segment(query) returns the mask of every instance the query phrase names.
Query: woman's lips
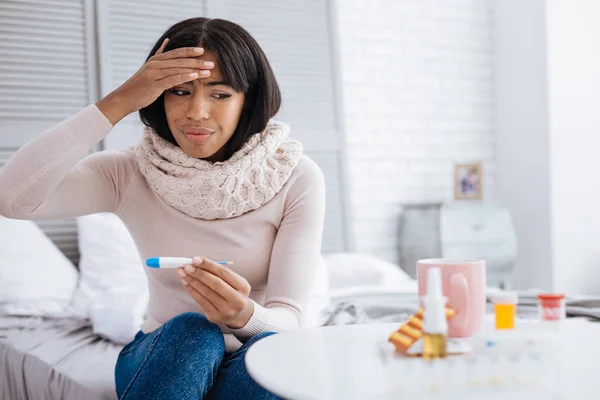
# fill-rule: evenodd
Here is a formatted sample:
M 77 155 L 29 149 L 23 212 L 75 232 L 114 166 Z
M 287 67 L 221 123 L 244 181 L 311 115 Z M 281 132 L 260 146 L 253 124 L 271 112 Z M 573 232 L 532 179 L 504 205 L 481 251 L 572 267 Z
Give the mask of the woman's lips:
M 183 128 L 182 131 L 186 136 L 186 137 L 192 141 L 197 142 L 202 142 L 208 139 L 208 138 L 215 132 L 210 130 L 202 128 Z

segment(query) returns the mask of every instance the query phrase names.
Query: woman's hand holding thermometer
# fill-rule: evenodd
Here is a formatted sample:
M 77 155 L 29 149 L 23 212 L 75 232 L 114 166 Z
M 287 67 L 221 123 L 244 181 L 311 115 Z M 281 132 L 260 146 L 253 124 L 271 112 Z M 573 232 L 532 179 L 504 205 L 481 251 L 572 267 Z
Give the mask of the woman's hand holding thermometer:
M 177 272 L 180 276 L 184 287 L 205 312 L 205 316 L 212 322 L 224 324 L 231 328 L 236 329 L 244 327 L 254 312 L 254 304 L 248 297 L 251 289 L 250 284 L 242 277 L 227 267 L 233 263 L 229 261 L 222 261 L 216 262 L 200 257 L 189 258 L 171 257 L 150 258 L 145 263 L 151 268 L 177 268 Z

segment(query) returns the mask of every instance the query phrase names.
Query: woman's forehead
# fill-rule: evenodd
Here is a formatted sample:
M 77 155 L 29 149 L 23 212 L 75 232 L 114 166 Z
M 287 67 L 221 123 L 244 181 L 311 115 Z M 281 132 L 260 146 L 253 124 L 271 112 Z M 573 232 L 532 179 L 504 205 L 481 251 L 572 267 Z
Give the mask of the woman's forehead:
M 215 54 L 211 51 L 205 48 L 204 49 L 204 53 L 199 58 L 206 61 L 211 61 L 217 64 L 217 58 Z

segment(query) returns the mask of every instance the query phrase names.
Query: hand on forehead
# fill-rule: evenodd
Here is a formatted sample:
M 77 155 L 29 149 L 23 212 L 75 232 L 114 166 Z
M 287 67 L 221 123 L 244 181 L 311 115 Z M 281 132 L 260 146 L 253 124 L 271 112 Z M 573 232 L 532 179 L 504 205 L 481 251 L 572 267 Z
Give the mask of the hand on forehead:
M 204 80 L 208 83 L 212 81 L 224 81 L 222 74 L 216 55 L 210 50 L 204 49 L 204 52 L 198 59 L 205 61 L 209 61 L 214 63 L 214 68 L 211 69 L 211 73 L 209 78 Z

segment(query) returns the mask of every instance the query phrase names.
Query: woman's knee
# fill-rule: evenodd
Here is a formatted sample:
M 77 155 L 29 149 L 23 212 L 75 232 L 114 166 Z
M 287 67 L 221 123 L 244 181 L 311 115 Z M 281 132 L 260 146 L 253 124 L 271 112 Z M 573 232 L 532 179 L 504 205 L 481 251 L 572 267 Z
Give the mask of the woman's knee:
M 218 334 L 222 336 L 220 329 L 217 325 L 211 322 L 202 314 L 191 312 L 187 312 L 178 315 L 168 320 L 164 325 L 164 329 L 171 331 L 201 331 L 209 335 L 216 335 Z
M 150 398 L 150 394 L 156 398 L 202 398 L 213 384 L 224 356 L 224 339 L 219 327 L 206 319 L 203 315 L 196 313 L 185 313 L 172 318 L 155 331 L 149 334 L 140 345 L 129 353 L 119 357 L 116 370 L 117 393 L 121 396 L 128 396 L 132 398 Z
M 172 346 L 184 347 L 191 352 L 202 349 L 209 348 L 220 355 L 224 353 L 225 348 L 223 335 L 218 325 L 211 322 L 203 315 L 198 313 L 188 312 L 176 316 L 167 321 L 163 326 L 161 335 L 163 340 L 167 339 Z
M 140 361 L 138 368 L 144 365 L 144 375 L 170 377 L 177 381 L 176 376 L 183 375 L 183 371 L 195 370 L 200 373 L 194 374 L 195 378 L 204 382 L 212 382 L 225 353 L 224 339 L 219 327 L 200 314 L 188 312 L 175 316 L 162 325 L 156 332 L 156 336 L 138 357 Z M 200 371 L 204 371 L 209 374 L 205 376 Z

